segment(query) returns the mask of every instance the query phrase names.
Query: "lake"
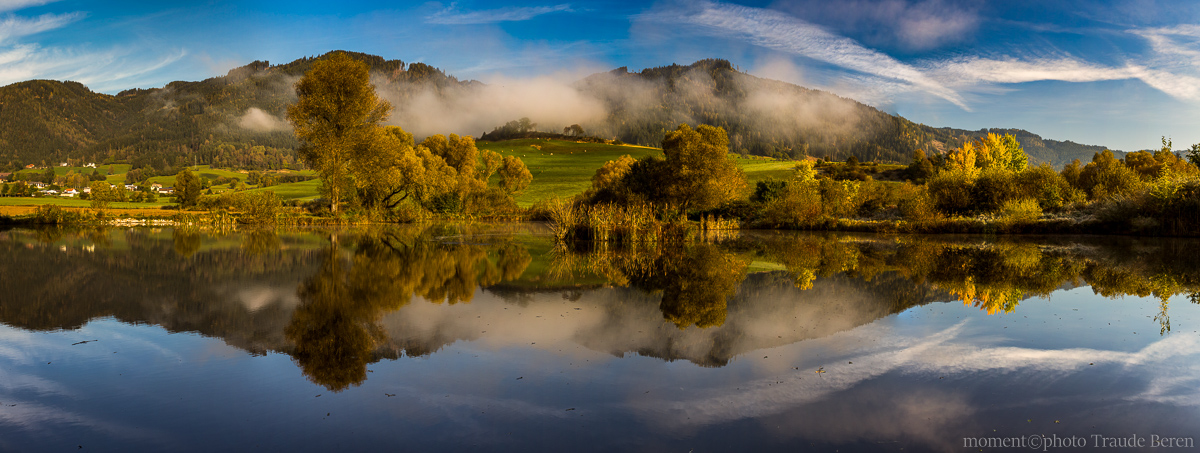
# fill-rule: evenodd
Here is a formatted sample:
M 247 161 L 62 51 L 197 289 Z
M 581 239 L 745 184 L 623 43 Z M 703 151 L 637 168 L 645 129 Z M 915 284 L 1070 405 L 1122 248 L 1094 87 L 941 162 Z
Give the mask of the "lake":
M 0 451 L 800 451 L 966 451 L 1075 446 L 1194 446 L 1200 421 L 1200 244 L 1190 238 L 902 236 L 729 231 L 679 244 L 581 244 L 556 248 L 543 225 L 449 225 L 248 231 L 192 229 L 0 230 Z

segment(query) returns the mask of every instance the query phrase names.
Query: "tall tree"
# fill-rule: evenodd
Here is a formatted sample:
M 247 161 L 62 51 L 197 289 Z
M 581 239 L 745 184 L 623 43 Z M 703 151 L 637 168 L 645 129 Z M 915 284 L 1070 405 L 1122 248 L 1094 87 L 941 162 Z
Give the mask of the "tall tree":
M 392 108 L 389 103 L 378 98 L 369 78 L 368 64 L 353 59 L 343 52 L 337 52 L 325 60 L 316 62 L 295 86 L 299 100 L 287 108 L 287 115 L 294 128 L 296 136 L 302 143 L 298 153 L 304 163 L 318 172 L 330 197 L 332 212 L 337 213 L 342 194 L 350 179 L 350 164 L 355 154 L 368 146 L 375 137 L 380 122 L 387 118 Z
M 175 193 L 179 204 L 183 207 L 191 207 L 196 205 L 202 188 L 202 184 L 199 178 L 186 168 L 176 174 L 175 189 Z
M 728 156 L 729 146 L 728 138 L 724 129 L 707 125 L 701 125 L 694 129 L 682 123 L 676 130 L 668 133 L 661 144 L 665 155 L 669 178 L 664 189 L 668 199 L 685 211 L 692 209 L 701 210 L 711 208 L 739 196 L 746 186 L 744 174 Z

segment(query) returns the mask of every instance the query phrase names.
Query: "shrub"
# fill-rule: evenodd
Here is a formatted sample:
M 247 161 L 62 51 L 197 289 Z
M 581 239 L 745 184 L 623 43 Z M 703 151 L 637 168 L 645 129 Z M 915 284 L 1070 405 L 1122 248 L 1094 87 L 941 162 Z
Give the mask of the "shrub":
M 928 192 L 936 208 L 942 212 L 954 214 L 964 214 L 970 211 L 973 206 L 972 194 L 974 183 L 974 179 L 971 172 L 960 169 L 953 169 L 940 172 L 928 182 Z
M 904 219 L 914 222 L 926 222 L 939 220 L 943 219 L 943 214 L 936 209 L 935 203 L 926 186 L 920 186 L 906 183 L 897 189 L 895 196 L 897 201 L 897 207 L 900 214 Z
M 1007 202 L 1018 197 L 1021 191 L 1017 184 L 1014 173 L 1006 168 L 994 166 L 982 171 L 971 187 L 971 196 L 975 209 L 982 212 L 994 212 L 1001 209 Z
M 1021 223 L 1037 221 L 1042 216 L 1042 210 L 1037 201 L 1031 198 L 1022 198 L 1005 201 L 999 210 L 1000 216 L 1003 221 Z
M 1060 209 L 1072 202 L 1079 201 L 1083 196 L 1081 192 L 1073 187 L 1065 176 L 1057 172 L 1048 164 L 1043 164 L 1036 167 L 1031 167 L 1017 175 L 1017 184 L 1023 195 L 1036 199 L 1040 207 L 1044 210 L 1055 210 Z
M 1106 150 L 1095 155 L 1092 162 L 1083 167 L 1079 175 L 1079 189 L 1087 193 L 1092 201 L 1120 195 L 1131 195 L 1141 188 L 1142 183 L 1137 174 L 1114 157 L 1111 151 Z
M 763 221 L 769 225 L 778 226 L 806 227 L 813 225 L 822 215 L 822 197 L 816 185 L 797 182 L 789 182 L 776 196 L 764 205 L 763 214 Z

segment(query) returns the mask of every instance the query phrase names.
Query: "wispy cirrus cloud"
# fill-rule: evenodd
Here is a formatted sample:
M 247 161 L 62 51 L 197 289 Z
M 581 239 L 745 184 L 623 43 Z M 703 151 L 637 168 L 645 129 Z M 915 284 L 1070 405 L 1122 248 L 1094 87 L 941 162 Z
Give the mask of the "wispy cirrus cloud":
M 503 22 L 528 20 L 541 15 L 558 12 L 571 12 L 572 10 L 569 4 L 561 4 L 549 6 L 523 7 L 507 7 L 489 10 L 467 11 L 460 11 L 453 2 L 449 7 L 424 18 L 426 23 L 449 25 L 483 24 Z
M 10 14 L 0 18 L 0 45 L 15 39 L 63 27 L 84 17 L 84 13 L 69 13 L 67 14 L 47 14 L 32 18 L 22 17 Z
M 678 23 L 697 27 L 720 35 L 743 39 L 756 45 L 821 61 L 866 74 L 898 80 L 969 110 L 965 101 L 958 93 L 944 86 L 915 67 L 904 63 L 884 53 L 864 47 L 855 40 L 834 34 L 817 25 L 804 21 L 782 12 L 766 9 L 708 2 L 699 2 L 685 9 L 652 11 L 638 16 L 640 20 L 669 23 Z
M 859 37 L 869 43 L 917 50 L 934 48 L 945 44 L 963 40 L 975 31 L 981 21 L 977 2 L 948 0 L 848 0 L 833 2 L 822 0 L 799 0 L 778 4 L 779 8 L 800 18 L 827 25 Z
M 827 63 L 848 71 L 838 83 L 840 92 L 872 93 L 872 101 L 887 103 L 886 98 L 907 92 L 923 92 L 948 101 L 965 110 L 971 110 L 964 93 L 994 91 L 1004 85 L 1043 81 L 1058 81 L 1078 83 L 1118 80 L 1139 80 L 1151 87 L 1179 100 L 1200 102 L 1200 26 L 1192 25 L 1129 31 L 1146 39 L 1152 50 L 1152 55 L 1127 55 L 1125 65 L 1113 66 L 1091 62 L 1065 53 L 1057 56 L 1028 58 L 1006 56 L 998 58 L 981 55 L 905 62 L 846 37 L 835 34 L 822 27 L 780 11 L 726 4 L 704 0 L 679 7 L 658 9 L 636 16 L 637 20 L 685 25 L 714 36 L 737 39 L 758 46 Z
M 0 0 L 0 12 L 15 11 L 29 7 L 38 6 L 54 2 L 59 0 Z
M 162 52 L 154 52 L 143 49 L 125 49 L 117 48 L 100 51 L 77 49 L 43 48 L 33 44 L 21 44 L 0 49 L 0 86 L 31 79 L 46 79 L 79 81 L 95 91 L 121 90 L 142 82 L 139 78 L 179 61 L 187 55 L 187 50 L 179 49 Z

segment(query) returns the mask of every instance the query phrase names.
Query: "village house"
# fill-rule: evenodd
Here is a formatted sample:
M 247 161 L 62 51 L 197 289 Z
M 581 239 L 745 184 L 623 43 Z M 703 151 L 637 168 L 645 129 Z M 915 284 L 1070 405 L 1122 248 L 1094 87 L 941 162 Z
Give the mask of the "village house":
M 94 163 L 89 163 L 85 165 L 85 167 L 90 168 L 96 168 L 96 164 Z
M 136 184 L 125 184 L 124 186 L 125 190 L 130 191 L 135 191 L 138 189 Z
M 24 167 L 26 169 L 32 169 L 36 167 L 36 165 L 34 164 L 29 164 Z
M 70 188 L 63 191 L 60 196 L 63 197 L 74 197 L 79 194 L 77 190 L 73 188 Z
M 159 195 L 160 194 L 173 194 L 174 192 L 174 188 L 172 187 L 164 187 L 158 190 Z
M 42 189 L 46 187 L 46 184 L 42 182 L 36 181 L 29 181 L 31 182 L 27 182 L 27 185 L 38 189 Z

